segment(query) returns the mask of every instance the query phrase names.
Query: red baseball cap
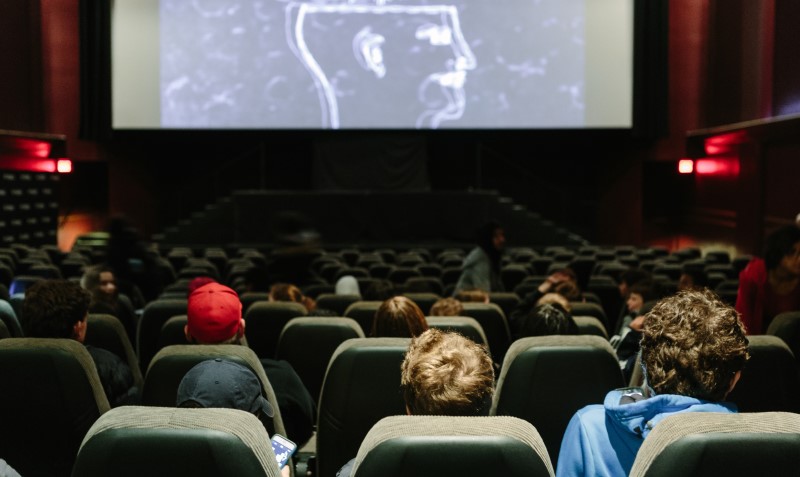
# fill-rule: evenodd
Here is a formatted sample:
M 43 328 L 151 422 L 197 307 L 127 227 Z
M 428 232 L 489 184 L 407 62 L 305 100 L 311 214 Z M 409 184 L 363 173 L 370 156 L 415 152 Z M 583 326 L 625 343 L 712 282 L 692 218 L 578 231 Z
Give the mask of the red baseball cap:
M 234 336 L 240 329 L 240 321 L 242 317 L 242 305 L 238 295 L 233 289 L 218 283 L 209 283 L 194 290 L 188 297 L 187 318 L 187 324 L 189 333 L 193 338 L 202 343 L 211 344 L 222 342 Z

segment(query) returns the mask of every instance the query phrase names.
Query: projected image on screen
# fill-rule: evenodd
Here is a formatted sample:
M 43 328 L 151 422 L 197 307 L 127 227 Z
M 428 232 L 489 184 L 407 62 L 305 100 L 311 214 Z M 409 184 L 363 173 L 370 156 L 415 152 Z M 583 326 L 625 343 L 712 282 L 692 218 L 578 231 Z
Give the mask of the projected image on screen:
M 578 127 L 585 124 L 585 44 L 584 3 L 576 0 L 497 0 L 493 1 L 367 0 L 288 1 L 270 0 L 160 0 L 160 126 L 172 128 L 320 128 L 343 129 L 378 128 L 433 128 Z

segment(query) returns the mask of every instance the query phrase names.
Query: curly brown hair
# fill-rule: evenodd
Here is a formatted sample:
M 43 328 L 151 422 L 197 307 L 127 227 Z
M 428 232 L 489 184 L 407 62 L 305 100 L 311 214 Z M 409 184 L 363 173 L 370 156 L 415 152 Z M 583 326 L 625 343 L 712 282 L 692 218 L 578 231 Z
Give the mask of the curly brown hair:
M 294 285 L 287 283 L 276 283 L 271 286 L 269 293 L 269 297 L 274 301 L 293 302 L 303 304 L 303 295 L 301 289 Z
M 419 335 L 428 329 L 427 321 L 424 314 L 416 303 L 410 299 L 404 296 L 395 296 L 383 302 L 376 312 L 373 321 L 371 336 L 376 337 L 414 337 Z
M 722 401 L 729 391 L 735 374 L 742 370 L 749 357 L 748 346 L 745 330 L 737 312 L 730 306 L 722 302 L 717 295 L 707 289 L 682 291 L 659 301 L 645 317 L 641 343 L 641 356 L 648 384 L 657 394 L 677 394 L 713 401 Z
M 486 348 L 455 332 L 448 332 L 432 328 L 412 340 L 401 367 L 401 385 L 409 414 L 418 415 L 478 416 L 488 415 L 494 392 L 494 370 L 492 360 Z

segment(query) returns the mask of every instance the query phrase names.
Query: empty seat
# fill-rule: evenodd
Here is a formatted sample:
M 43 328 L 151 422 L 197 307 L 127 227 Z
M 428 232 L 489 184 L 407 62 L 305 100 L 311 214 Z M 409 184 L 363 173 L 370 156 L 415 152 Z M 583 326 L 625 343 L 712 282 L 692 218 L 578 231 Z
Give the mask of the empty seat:
M 209 476 L 246 476 L 251 475 L 277 477 L 281 475 L 270 442 L 270 437 L 257 417 L 253 414 L 235 409 L 191 409 L 160 407 L 124 406 L 105 413 L 88 432 L 78 453 L 73 472 L 73 477 L 136 476 L 143 475 L 166 476 L 190 475 L 194 477 Z
M 325 377 L 319 403 L 317 430 L 317 475 L 321 477 L 334 477 L 337 471 L 358 452 L 359 446 L 373 425 L 383 417 L 406 414 L 406 410 L 400 387 L 400 367 L 411 338 L 354 338 L 346 341 L 339 346 L 332 357 Z
M 187 314 L 187 298 L 174 298 L 172 299 L 157 299 L 152 301 L 146 305 L 143 311 L 142 316 L 138 323 L 136 347 L 141 369 L 144 373 L 152 358 L 158 350 L 157 345 L 163 324 L 170 318 L 174 316 Z
M 346 309 L 353 303 L 361 300 L 361 295 L 349 294 L 323 293 L 318 296 L 316 300 L 317 307 L 323 309 L 330 310 L 336 313 L 340 316 L 344 316 Z
M 579 334 L 586 335 L 593 335 L 601 337 L 607 340 L 609 337 L 606 329 L 602 322 L 595 317 L 587 316 L 573 316 L 573 319 L 577 325 Z
M 291 320 L 285 325 L 279 338 L 276 355 L 277 359 L 289 362 L 297 373 L 315 402 L 318 402 L 325 375 L 330 359 L 340 344 L 350 338 L 363 338 L 364 334 L 361 328 L 355 320 L 343 317 L 298 317 Z
M 602 306 L 595 303 L 587 302 L 578 302 L 570 301 L 571 312 L 573 316 L 590 316 L 596 318 L 607 327 L 609 326 L 607 316 Z
M 441 298 L 440 294 L 428 292 L 406 292 L 402 295 L 412 300 L 421 310 L 424 314 L 428 314 L 433 304 Z
M 246 291 L 240 294 L 239 297 L 242 304 L 242 310 L 243 316 L 247 311 L 254 303 L 262 301 L 269 301 L 269 292 Z
M 157 349 L 161 349 L 167 346 L 179 344 L 190 344 L 186 338 L 185 330 L 188 320 L 187 315 L 178 315 L 172 317 L 164 323 L 159 337 Z
M 607 340 L 597 336 L 578 335 L 574 336 L 547 336 L 522 338 L 514 342 L 509 349 L 502 366 L 492 409 L 492 415 L 510 415 L 529 421 L 536 427 L 547 447 L 552 462 L 557 462 L 562 438 L 569 422 L 576 411 L 589 404 L 602 403 L 608 391 L 625 386 L 623 377 L 615 354 Z
M 0 447 L 3 457 L 20 475 L 69 475 L 82 439 L 95 420 L 110 408 L 91 355 L 80 342 L 69 339 L 41 338 L 7 338 L 0 340 L 0 381 L 3 387 L 0 393 Z
M 800 412 L 800 379 L 798 375 L 797 363 L 791 351 L 785 342 L 776 336 L 764 335 L 748 335 L 750 358 L 744 368 L 740 379 L 728 397 L 729 401 L 736 403 L 741 412 L 756 412 L 777 411 Z
M 274 359 L 280 334 L 284 326 L 293 318 L 307 315 L 307 310 L 302 304 L 291 302 L 269 302 L 259 301 L 250 306 L 244 316 L 246 324 L 246 333 L 248 344 L 256 353 L 259 357 Z
M 403 289 L 408 292 L 421 293 L 429 293 L 441 296 L 444 291 L 444 287 L 441 281 L 438 277 L 415 276 L 407 279 L 403 285 Z
M 774 317 L 768 327 L 766 334 L 779 337 L 788 345 L 796 360 L 800 360 L 800 311 L 794 311 L 781 313 Z
M 381 305 L 382 301 L 366 301 L 362 300 L 351 304 L 345 311 L 344 316 L 354 319 L 360 325 L 366 336 L 369 336 L 371 332 L 375 314 L 377 310 Z
M 790 413 L 766 412 L 733 414 L 721 413 L 686 413 L 669 416 L 654 427 L 640 448 L 631 470 L 630 476 L 662 477 L 679 475 L 689 477 L 698 476 L 770 475 L 775 476 L 798 475 L 797 457 L 800 453 L 800 415 Z
M 496 362 L 501 363 L 510 343 L 510 329 L 504 313 L 497 304 L 489 303 L 464 303 L 463 308 L 462 315 L 474 318 L 479 322 L 487 338 L 490 350 L 493 358 Z
M 84 343 L 88 345 L 92 345 L 106 350 L 115 354 L 123 360 L 129 367 L 133 376 L 134 384 L 141 390 L 143 383 L 143 376 L 140 369 L 139 363 L 132 344 L 120 320 L 113 315 L 105 314 L 89 314 L 88 317 L 86 333 Z
M 392 416 L 382 419 L 374 425 L 363 441 L 356 456 L 353 475 L 361 477 L 388 477 L 415 476 L 460 477 L 470 475 L 494 475 L 535 477 L 553 475 L 552 465 L 539 435 L 529 422 L 510 417 Z

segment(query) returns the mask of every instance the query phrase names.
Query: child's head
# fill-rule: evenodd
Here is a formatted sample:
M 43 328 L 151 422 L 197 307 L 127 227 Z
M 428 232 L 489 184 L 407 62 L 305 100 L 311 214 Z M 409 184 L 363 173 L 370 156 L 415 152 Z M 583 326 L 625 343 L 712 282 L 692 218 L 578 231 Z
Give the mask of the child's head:
M 652 285 L 650 282 L 641 282 L 643 283 L 638 283 L 630 287 L 628 296 L 626 303 L 628 311 L 632 313 L 640 311 L 645 303 L 655 298 Z

